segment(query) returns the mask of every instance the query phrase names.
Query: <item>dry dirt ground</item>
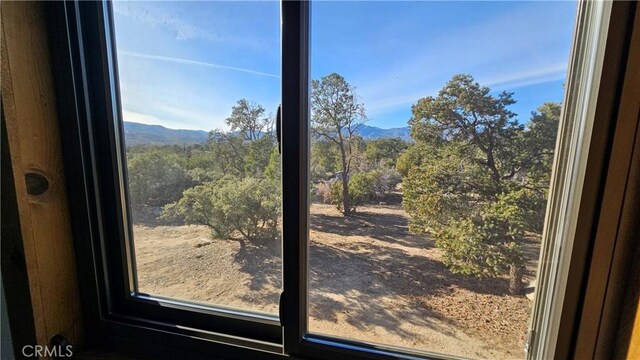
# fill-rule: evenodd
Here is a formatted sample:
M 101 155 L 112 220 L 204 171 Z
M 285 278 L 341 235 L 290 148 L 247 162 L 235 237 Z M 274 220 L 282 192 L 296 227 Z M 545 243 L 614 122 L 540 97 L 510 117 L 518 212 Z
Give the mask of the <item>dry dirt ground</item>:
M 354 217 L 344 219 L 332 205 L 313 204 L 311 210 L 309 328 L 312 332 L 474 358 L 507 359 L 523 357 L 523 345 L 532 302 L 524 296 L 510 296 L 506 294 L 508 283 L 507 278 L 483 280 L 451 274 L 440 260 L 441 254 L 428 237 L 410 235 L 407 226 L 407 216 L 399 204 L 362 206 Z M 276 313 L 281 283 L 281 264 L 278 246 L 270 245 L 255 246 L 227 240 L 211 240 L 208 228 L 201 226 L 156 226 L 134 225 L 134 231 L 139 287 L 139 292 L 266 312 Z M 532 280 L 539 245 L 533 240 L 526 246 L 530 261 L 525 280 Z

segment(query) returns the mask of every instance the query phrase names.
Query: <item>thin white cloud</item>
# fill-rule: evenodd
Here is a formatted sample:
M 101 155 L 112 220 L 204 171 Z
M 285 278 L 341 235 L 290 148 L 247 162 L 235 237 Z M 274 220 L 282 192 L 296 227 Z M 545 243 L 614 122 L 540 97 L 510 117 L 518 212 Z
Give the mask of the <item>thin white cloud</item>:
M 116 15 L 130 18 L 138 22 L 143 23 L 154 29 L 161 28 L 173 33 L 176 40 L 183 40 L 198 39 L 216 43 L 231 43 L 257 50 L 266 50 L 265 46 L 267 43 L 264 39 L 260 39 L 250 36 L 240 36 L 228 31 L 224 35 L 219 32 L 195 26 L 185 20 L 174 11 L 170 12 L 164 10 L 157 6 L 134 1 L 113 1 L 113 8 Z
M 528 70 L 522 72 L 505 75 L 500 75 L 497 77 L 481 77 L 476 80 L 483 86 L 504 88 L 512 90 L 528 86 L 536 85 L 565 79 L 567 68 L 565 64 L 558 64 L 553 66 L 538 69 Z M 423 97 L 436 95 L 440 88 L 434 88 L 426 91 L 411 92 L 393 96 L 380 98 L 374 101 L 367 109 L 375 113 L 400 106 L 406 106 L 414 104 L 417 100 Z
M 512 73 L 505 75 L 499 75 L 496 77 L 491 77 L 484 79 L 480 77 L 479 81 L 483 86 L 498 86 L 506 88 L 515 88 L 539 84 L 560 80 L 566 77 L 567 68 L 568 62 L 566 63 L 559 63 L 535 69 L 528 69 L 520 72 Z
M 560 64 L 549 68 L 535 69 L 522 72 L 510 74 L 493 78 L 492 77 L 475 79 L 483 86 L 498 87 L 512 90 L 528 86 L 543 84 L 564 79 L 566 76 L 567 69 L 566 65 Z M 392 97 L 386 97 L 372 102 L 367 108 L 372 114 L 378 114 L 386 110 L 401 106 L 410 106 L 423 97 L 436 95 L 440 89 L 434 88 L 429 90 L 410 93 Z
M 199 108 L 186 108 L 172 104 L 159 102 L 155 109 L 160 113 L 171 119 L 181 120 L 181 124 L 188 124 L 194 128 L 209 130 L 219 128 L 227 128 L 225 121 L 231 111 L 230 109 L 217 109 L 217 111 L 210 110 Z
M 163 11 L 157 8 L 141 4 L 122 1 L 114 1 L 113 6 L 114 12 L 118 15 L 128 17 L 140 22 L 147 24 L 153 28 L 160 27 L 167 29 L 175 34 L 176 39 L 183 40 L 197 38 L 218 42 L 223 40 L 220 36 L 210 31 L 199 29 L 189 24 L 178 17 Z
M 567 21 L 567 13 L 559 14 L 539 11 L 534 4 L 529 3 L 524 6 L 467 27 L 461 27 L 445 34 L 438 38 L 424 39 L 424 45 L 401 62 L 384 72 L 378 71 L 377 76 L 366 73 L 360 75 L 362 82 L 354 81 L 360 88 L 359 93 L 367 106 L 370 116 L 381 114 L 402 106 L 409 106 L 422 97 L 435 94 L 449 80 L 451 75 L 458 73 L 471 73 L 481 85 L 489 86 L 496 90 L 513 90 L 527 86 L 561 80 L 566 76 L 567 62 L 567 54 L 557 51 L 561 47 L 558 42 L 558 31 Z M 407 39 L 415 43 L 423 39 Z
M 280 75 L 255 70 L 246 68 L 236 67 L 200 61 L 188 59 L 174 57 L 162 56 L 139 53 L 124 51 L 118 51 L 118 54 L 153 60 L 177 63 L 181 64 L 190 65 L 201 66 L 219 69 L 243 72 L 255 75 L 265 76 L 275 78 L 280 78 Z

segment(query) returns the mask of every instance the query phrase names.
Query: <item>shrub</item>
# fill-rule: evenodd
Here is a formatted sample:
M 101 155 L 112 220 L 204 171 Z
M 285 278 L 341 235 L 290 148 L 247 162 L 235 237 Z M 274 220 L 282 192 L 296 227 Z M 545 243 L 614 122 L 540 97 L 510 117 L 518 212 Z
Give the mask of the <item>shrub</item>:
M 349 180 L 349 191 L 351 211 L 355 211 L 357 207 L 372 201 L 383 198 L 391 193 L 401 181 L 401 176 L 395 169 L 384 169 L 355 173 Z M 339 180 L 332 183 L 324 182 L 316 185 L 316 194 L 326 203 L 331 203 L 336 205 L 338 210 L 342 211 L 342 181 Z
M 330 203 L 336 205 L 336 207 L 339 211 L 343 212 L 342 182 L 343 181 L 339 180 L 332 183 L 328 183 L 329 188 L 330 192 Z M 352 208 L 351 210 L 354 211 L 355 209 L 355 203 L 351 200 L 350 204 Z M 353 193 L 350 193 L 351 198 Z
M 131 154 L 127 161 L 130 197 L 132 205 L 161 206 L 180 199 L 183 191 L 193 185 L 193 183 L 184 166 L 184 159 L 180 158 L 177 154 L 161 149 L 152 149 Z
M 395 166 L 397 171 L 404 177 L 409 176 L 409 172 L 413 169 L 421 165 L 425 160 L 425 159 L 432 150 L 428 148 L 423 144 L 417 143 L 410 146 L 400 154 L 396 160 Z
M 277 182 L 271 179 L 247 177 L 243 179 L 229 176 L 216 181 L 209 182 L 186 190 L 180 200 L 166 206 L 163 211 L 162 217 L 169 220 L 177 218 L 184 220 L 187 224 L 199 224 L 208 226 L 212 230 L 213 238 L 233 239 L 233 235 L 240 234 L 240 240 L 275 240 L 278 235 L 277 223 L 281 211 L 280 190 Z
M 188 175 L 192 178 L 195 184 L 201 184 L 206 182 L 213 181 L 221 177 L 221 174 L 206 168 L 199 168 L 199 167 L 187 171 Z
M 277 147 L 274 139 L 271 136 L 265 135 L 257 139 L 250 141 L 244 145 L 247 149 L 247 153 L 244 160 L 244 168 L 246 176 L 259 176 L 263 174 L 270 163 L 272 161 L 271 156 L 274 150 L 277 151 Z
M 376 186 L 378 178 L 378 174 L 373 171 L 371 172 L 363 172 L 354 174 L 349 180 L 349 191 L 351 199 L 351 203 L 354 210 L 358 206 L 370 201 L 376 196 Z
M 373 197 L 375 185 L 375 175 L 372 173 L 355 173 L 349 180 L 349 186 L 350 209 L 348 210 L 355 212 L 357 207 L 371 200 Z M 334 181 L 330 186 L 330 195 L 331 203 L 335 205 L 339 211 L 343 211 L 342 186 L 342 180 Z
M 520 244 L 525 223 L 524 216 L 526 216 L 515 201 L 518 194 L 508 194 L 500 194 L 497 201 L 483 207 L 478 216 L 471 219 L 460 219 L 451 221 L 448 225 L 435 232 L 436 245 L 444 251 L 443 261 L 453 272 L 484 277 L 496 277 L 509 271 L 511 275 L 509 292 L 513 294 L 519 294 L 522 290 L 522 277 L 524 258 Z
M 281 179 L 282 166 L 280 153 L 275 145 L 270 154 L 268 165 L 266 167 L 264 172 L 267 177 L 274 180 L 280 181 Z
M 383 198 L 389 195 L 397 186 L 401 182 L 402 178 L 401 174 L 394 169 L 384 169 L 380 170 L 374 170 L 372 173 L 375 178 L 374 187 L 373 197 L 377 199 Z

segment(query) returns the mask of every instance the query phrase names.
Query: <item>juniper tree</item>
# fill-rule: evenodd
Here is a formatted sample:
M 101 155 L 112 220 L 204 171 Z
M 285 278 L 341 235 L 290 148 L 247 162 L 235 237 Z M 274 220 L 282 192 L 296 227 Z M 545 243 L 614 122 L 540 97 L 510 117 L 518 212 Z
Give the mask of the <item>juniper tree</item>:
M 429 232 L 435 236 L 437 245 L 445 251 L 444 261 L 453 272 L 484 276 L 497 276 L 508 272 L 510 276 L 510 293 L 521 293 L 524 262 L 521 245 L 525 230 L 540 231 L 543 216 L 559 113 L 559 104 L 544 104 L 525 127 L 516 121 L 516 115 L 507 108 L 515 102 L 512 93 L 503 92 L 493 96 L 489 87 L 480 86 L 470 75 L 456 75 L 435 95 L 420 99 L 412 108 L 412 117 L 409 122 L 412 136 L 417 142 L 398 160 L 398 169 L 405 175 L 403 205 L 411 217 L 410 230 L 420 233 Z
M 351 164 L 356 146 L 358 129 L 366 120 L 364 105 L 358 102 L 354 87 L 349 84 L 342 76 L 336 73 L 332 73 L 317 80 L 312 80 L 311 89 L 311 98 L 312 132 L 316 137 L 335 143 L 339 150 L 342 185 L 342 211 L 345 216 L 350 215 L 351 211 L 349 191 L 349 176 L 351 172 Z

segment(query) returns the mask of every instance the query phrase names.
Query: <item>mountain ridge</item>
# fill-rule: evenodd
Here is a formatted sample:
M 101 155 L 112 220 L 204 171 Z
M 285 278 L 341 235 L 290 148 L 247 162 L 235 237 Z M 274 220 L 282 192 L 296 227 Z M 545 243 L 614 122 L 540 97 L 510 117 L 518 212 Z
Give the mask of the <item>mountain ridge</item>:
M 173 129 L 168 128 L 161 125 L 154 125 L 125 121 L 124 123 L 125 139 L 127 146 L 146 145 L 180 145 L 206 143 L 208 138 L 208 132 L 201 130 Z
M 202 144 L 207 142 L 209 132 L 202 130 L 172 129 L 161 125 L 152 125 L 134 122 L 124 121 L 124 128 L 127 146 L 146 145 L 179 145 Z M 410 131 L 408 127 L 402 127 L 385 129 L 369 125 L 363 124 L 358 130 L 360 136 L 368 140 L 383 138 L 400 138 L 404 140 L 411 140 L 410 135 Z

